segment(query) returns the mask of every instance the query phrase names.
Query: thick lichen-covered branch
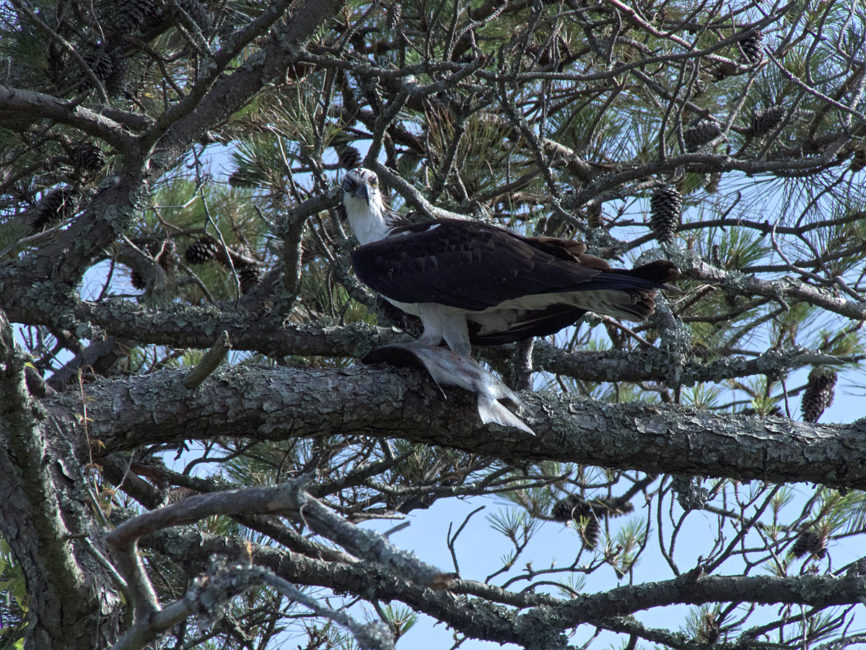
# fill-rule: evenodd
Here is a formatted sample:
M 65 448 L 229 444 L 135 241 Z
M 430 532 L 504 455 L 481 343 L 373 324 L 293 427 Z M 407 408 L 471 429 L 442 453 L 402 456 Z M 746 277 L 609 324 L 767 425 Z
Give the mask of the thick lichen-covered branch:
M 106 450 L 130 449 L 138 445 L 237 435 L 238 430 L 253 438 L 275 440 L 298 436 L 354 433 L 403 438 L 525 461 L 548 459 L 623 468 L 774 481 L 810 481 L 836 487 L 863 488 L 866 484 L 866 468 L 849 460 L 866 456 L 866 441 L 860 421 L 849 425 L 811 425 L 780 418 L 708 413 L 680 407 L 636 403 L 606 404 L 571 395 L 523 394 L 532 410 L 525 419 L 539 435 L 533 439 L 511 430 L 485 427 L 478 421 L 472 396 L 457 390 L 449 391 L 447 404 L 427 377 L 415 372 L 376 368 L 310 369 L 233 367 L 215 374 L 193 395 L 183 385 L 184 373 L 165 370 L 143 377 L 93 383 L 85 392 L 91 433 Z M 74 427 L 79 397 L 59 394 L 43 401 L 55 415 Z
M 88 595 L 88 580 L 98 580 L 98 570 L 88 574 L 69 539 L 86 532 L 86 524 L 72 514 L 84 504 L 74 502 L 83 485 L 73 480 L 83 478 L 73 456 L 65 446 L 64 436 L 48 435 L 51 425 L 46 426 L 45 413 L 28 393 L 24 378 L 25 358 L 15 346 L 10 325 L 0 310 L 0 448 L 0 470 L 5 478 L 0 483 L 0 534 L 9 545 L 23 571 L 31 596 L 30 606 L 39 610 L 40 619 L 35 636 L 42 647 L 53 647 L 64 637 L 73 644 L 88 635 L 81 618 L 98 606 L 95 599 Z M 117 595 L 106 589 L 102 596 L 108 601 L 115 601 Z

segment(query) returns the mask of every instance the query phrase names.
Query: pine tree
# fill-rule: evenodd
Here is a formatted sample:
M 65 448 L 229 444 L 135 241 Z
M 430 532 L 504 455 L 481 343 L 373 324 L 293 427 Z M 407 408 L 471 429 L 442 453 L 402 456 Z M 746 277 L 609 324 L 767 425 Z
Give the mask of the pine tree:
M 866 292 L 863 270 L 866 103 L 862 89 L 866 17 L 841 0 L 807 3 L 406 2 L 135 0 L 23 0 L 0 5 L 0 481 L 0 639 L 4 647 L 283 647 L 468 647 L 475 641 L 519 647 L 855 647 L 862 629 L 865 439 L 857 397 L 862 393 Z M 558 333 L 511 345 L 474 347 L 477 366 L 513 384 L 523 405 L 505 404 L 537 434 L 481 422 L 477 396 L 431 377 L 411 351 L 424 330 L 402 297 L 385 300 L 352 271 L 353 236 L 341 213 L 341 180 L 362 163 L 377 172 L 398 223 L 460 217 L 504 228 L 554 256 L 539 274 L 571 268 L 573 285 L 603 273 L 610 291 L 619 291 L 632 267 L 670 259 L 683 275 L 671 287 L 634 293 L 634 311 L 656 310 L 641 322 L 574 309 Z M 460 262 L 479 250 L 457 244 L 430 263 L 452 289 L 473 281 L 487 297 L 507 290 L 496 276 Z M 424 249 L 406 237 L 401 253 L 410 261 Z

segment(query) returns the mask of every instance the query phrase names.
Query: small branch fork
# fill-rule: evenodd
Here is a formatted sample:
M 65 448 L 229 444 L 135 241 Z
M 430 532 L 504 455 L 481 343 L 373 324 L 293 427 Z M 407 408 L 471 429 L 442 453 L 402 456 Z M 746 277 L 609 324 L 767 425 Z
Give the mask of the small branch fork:
M 247 589 L 262 585 L 270 587 L 292 600 L 305 605 L 315 615 L 330 619 L 351 631 L 360 648 L 367 650 L 392 650 L 394 646 L 393 635 L 384 623 L 374 623 L 362 624 L 344 612 L 326 607 L 290 583 L 264 567 L 254 566 L 248 562 L 228 563 L 221 559 L 215 559 L 208 573 L 198 577 L 184 596 L 173 604 L 138 621 L 117 641 L 112 650 L 136 650 L 143 647 L 160 635 L 190 616 L 198 616 L 208 620 L 217 620 L 222 614 L 226 603 Z
M 187 388 L 192 389 L 197 388 L 223 361 L 231 348 L 231 345 L 228 332 L 224 330 L 218 336 L 214 344 L 193 369 L 189 371 L 184 380 L 184 384 Z
M 292 517 L 366 562 L 373 562 L 384 570 L 423 587 L 442 590 L 456 578 L 456 574 L 447 574 L 390 544 L 382 535 L 351 525 L 303 489 L 312 477 L 307 475 L 278 486 L 227 491 L 190 497 L 178 503 L 129 519 L 109 533 L 106 540 L 112 552 L 118 573 L 124 578 L 127 595 L 133 607 L 135 624 L 115 645 L 115 650 L 140 648 L 191 614 L 217 616 L 220 609 L 228 600 L 249 587 L 264 584 L 309 607 L 316 614 L 328 617 L 351 631 L 362 648 L 387 650 L 393 647 L 393 639 L 383 626 L 359 624 L 346 614 L 325 608 L 290 584 L 267 570 L 250 564 L 220 565 L 206 576 L 199 578 L 184 598 L 165 608 L 161 607 L 153 587 L 145 571 L 138 549 L 139 538 L 165 528 L 189 523 L 214 515 L 238 515 L 253 512 L 279 514 Z

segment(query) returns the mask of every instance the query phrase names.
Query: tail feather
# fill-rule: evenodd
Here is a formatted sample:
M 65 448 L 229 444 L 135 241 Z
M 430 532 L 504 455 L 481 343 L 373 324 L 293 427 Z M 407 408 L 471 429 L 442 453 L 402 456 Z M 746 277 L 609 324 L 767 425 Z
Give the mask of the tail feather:
M 671 286 L 665 283 L 676 281 L 681 275 L 675 264 L 665 260 L 658 260 L 634 268 L 630 270 L 618 270 L 617 273 L 629 276 L 643 282 L 652 283 L 656 288 L 637 287 L 625 290 L 627 294 L 631 296 L 631 302 L 621 303 L 613 308 L 604 312 L 617 318 L 634 321 L 642 321 L 655 311 L 655 299 L 659 293 L 656 289 L 679 291 L 676 287 Z
M 669 261 L 663 260 L 657 260 L 629 270 L 617 270 L 616 272 L 656 283 L 663 284 L 677 280 L 681 274 L 675 265 Z
M 653 292 L 641 295 L 635 303 L 621 303 L 617 305 L 607 307 L 602 313 L 613 317 L 620 320 L 635 322 L 642 322 L 655 311 L 655 303 L 654 298 L 657 292 Z

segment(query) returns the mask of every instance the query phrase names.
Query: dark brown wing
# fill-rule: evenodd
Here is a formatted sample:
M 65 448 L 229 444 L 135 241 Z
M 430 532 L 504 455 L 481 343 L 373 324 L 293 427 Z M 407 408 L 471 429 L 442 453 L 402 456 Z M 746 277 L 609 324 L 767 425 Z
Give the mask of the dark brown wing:
M 359 247 L 352 254 L 353 265 L 358 276 L 364 283 L 392 300 L 413 303 L 432 302 L 470 311 L 480 311 L 521 296 L 570 291 L 658 289 L 663 284 L 655 278 L 644 278 L 634 272 L 605 271 L 597 265 L 579 262 L 576 248 L 571 250 L 540 239 L 525 238 L 498 228 L 475 222 L 459 220 L 438 220 L 395 229 L 388 238 Z

